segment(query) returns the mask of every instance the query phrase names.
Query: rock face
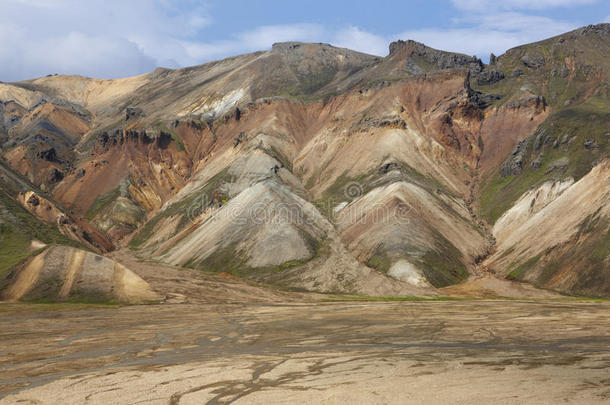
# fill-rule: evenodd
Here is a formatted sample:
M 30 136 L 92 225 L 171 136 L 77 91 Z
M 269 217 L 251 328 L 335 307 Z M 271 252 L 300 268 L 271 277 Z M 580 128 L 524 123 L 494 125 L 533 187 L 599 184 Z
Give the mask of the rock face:
M 48 301 L 52 302 L 69 301 L 103 302 L 140 303 L 157 301 L 162 298 L 142 279 L 130 270 L 108 258 L 78 249 L 64 246 L 52 246 L 13 269 L 2 283 L 1 298 L 8 301 Z

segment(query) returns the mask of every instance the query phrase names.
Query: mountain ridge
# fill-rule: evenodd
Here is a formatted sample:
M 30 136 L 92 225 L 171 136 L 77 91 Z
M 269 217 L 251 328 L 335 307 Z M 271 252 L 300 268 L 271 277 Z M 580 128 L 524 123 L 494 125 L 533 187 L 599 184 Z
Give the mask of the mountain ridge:
M 144 258 L 215 272 L 224 271 L 263 282 L 318 291 L 389 295 L 434 295 L 438 288 L 493 274 L 568 293 L 610 295 L 610 262 L 604 247 L 609 215 L 604 198 L 592 198 L 584 212 L 566 217 L 561 236 L 527 248 L 508 236 L 517 217 L 526 236 L 540 218 L 574 193 L 544 191 L 565 183 L 568 191 L 605 176 L 610 128 L 608 83 L 610 24 L 584 27 L 540 42 L 516 47 L 486 63 L 475 57 L 433 49 L 415 41 L 395 41 L 384 58 L 323 44 L 288 42 L 274 44 L 271 49 L 177 70 L 159 68 L 150 73 L 130 78 L 102 80 L 73 76 L 53 76 L 0 85 L 0 153 L 3 161 L 41 201 L 57 201 L 58 211 L 87 230 L 89 248 L 104 252 L 117 247 L 130 248 Z M 570 264 L 593 251 L 599 256 L 582 274 L 572 266 L 555 265 L 561 256 Z M 9 196 L 39 219 L 47 215 L 27 205 L 30 197 Z M 265 206 L 262 224 L 250 208 Z M 526 202 L 536 208 L 524 215 Z

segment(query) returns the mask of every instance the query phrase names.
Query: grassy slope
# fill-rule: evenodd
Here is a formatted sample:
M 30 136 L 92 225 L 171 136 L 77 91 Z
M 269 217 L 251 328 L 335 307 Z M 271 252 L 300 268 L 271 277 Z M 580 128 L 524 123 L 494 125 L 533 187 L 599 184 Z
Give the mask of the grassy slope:
M 526 191 L 548 180 L 558 180 L 572 177 L 577 181 L 589 172 L 601 159 L 610 157 L 610 84 L 608 79 L 610 68 L 610 37 L 607 30 L 583 34 L 579 31 L 511 50 L 499 60 L 496 68 L 504 72 L 506 79 L 489 86 L 480 86 L 479 90 L 503 95 L 502 103 L 524 89 L 543 96 L 552 109 L 552 113 L 527 140 L 527 146 L 522 173 L 504 178 L 500 176 L 500 168 L 483 180 L 479 198 L 481 215 L 492 225 Z M 577 279 L 569 288 L 570 293 L 598 296 L 607 295 L 610 290 L 610 231 L 607 224 L 597 218 L 586 218 L 581 227 L 581 231 L 568 246 L 558 246 L 510 266 L 509 279 L 528 281 L 540 287 L 552 287 L 574 271 L 578 271 Z M 544 56 L 545 65 L 537 69 L 530 69 L 524 66 L 521 59 L 526 53 Z M 510 77 L 515 69 L 520 69 L 525 73 L 518 78 Z M 534 169 L 530 163 L 537 159 L 541 162 L 540 169 Z M 536 138 L 547 140 L 536 150 Z M 593 147 L 585 147 L 585 141 L 593 142 Z M 571 73 L 565 74 L 567 68 Z
M 577 32 L 512 49 L 500 58 L 494 68 L 503 72 L 507 78 L 493 85 L 479 86 L 477 90 L 503 95 L 499 103 L 503 103 L 524 90 L 543 96 L 552 109 L 552 113 L 527 141 L 527 151 L 522 174 L 501 178 L 499 167 L 487 178 L 483 179 L 480 194 L 480 215 L 492 224 L 528 189 L 548 180 L 572 177 L 577 180 L 586 174 L 601 157 L 609 155 L 610 114 L 610 86 L 608 82 L 610 38 L 606 33 L 581 34 Z M 526 68 L 521 59 L 526 55 L 542 56 L 546 64 L 536 69 Z M 537 152 L 534 147 L 535 139 L 541 131 L 548 140 Z M 551 165 L 566 157 L 568 164 L 564 168 L 551 170 Z M 530 163 L 539 157 L 541 161 L 541 169 L 533 170 Z M 584 145 L 586 140 L 594 141 L 597 147 L 588 150 Z M 518 77 L 512 77 L 515 69 L 521 69 L 524 73 Z M 557 147 L 552 147 L 556 140 L 560 143 Z M 565 136 L 570 142 L 561 143 Z M 562 75 L 562 70 L 571 73 Z
M 61 234 L 55 229 L 41 222 L 24 209 L 7 194 L 4 190 L 0 190 L 0 280 L 4 277 L 10 269 L 28 257 L 33 253 L 30 249 L 30 243 L 33 238 L 48 244 L 60 244 L 81 247 L 78 243 L 68 238 Z
M 516 176 L 502 177 L 499 168 L 489 177 L 484 179 L 480 194 L 480 215 L 493 224 L 505 211 L 509 209 L 525 191 L 548 180 L 557 180 L 572 177 L 577 181 L 589 172 L 599 159 L 610 155 L 610 137 L 606 135 L 610 132 L 610 100 L 594 97 L 574 107 L 563 108 L 551 115 L 527 140 L 527 150 L 523 165 L 523 172 Z M 548 140 L 536 152 L 535 145 L 537 136 L 540 135 Z M 542 166 L 536 170 L 531 165 L 538 157 Z M 585 141 L 593 141 L 596 146 L 592 148 L 585 148 Z

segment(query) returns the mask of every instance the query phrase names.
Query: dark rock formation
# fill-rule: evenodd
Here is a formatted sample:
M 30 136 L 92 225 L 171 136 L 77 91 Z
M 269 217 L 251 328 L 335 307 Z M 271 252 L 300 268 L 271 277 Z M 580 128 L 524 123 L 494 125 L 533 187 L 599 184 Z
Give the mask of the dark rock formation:
M 481 60 L 475 56 L 470 56 L 463 54 L 442 51 L 431 48 L 421 43 L 412 40 L 404 41 L 400 40 L 391 43 L 389 48 L 390 56 L 401 54 L 406 58 L 405 66 L 408 71 L 415 74 L 422 73 L 422 68 L 418 63 L 417 59 L 421 59 L 427 64 L 432 65 L 436 68 L 441 69 L 466 68 L 472 73 L 478 73 L 482 71 L 484 66 Z
M 35 207 L 39 205 L 40 203 L 40 201 L 38 197 L 34 194 L 33 193 L 27 201 L 27 204 Z
M 379 174 L 385 174 L 391 171 L 396 170 L 401 170 L 402 166 L 399 163 L 395 162 L 390 162 L 381 166 L 378 170 Z
M 527 140 L 521 140 L 518 144 L 508 161 L 502 166 L 501 171 L 501 177 L 507 177 L 513 175 L 517 175 L 521 173 L 523 169 L 523 163 L 527 150 Z
M 54 148 L 50 148 L 45 150 L 37 152 L 37 157 L 44 160 L 51 162 L 56 162 L 58 161 L 57 154 Z
M 471 91 L 469 96 L 469 100 L 478 107 L 482 109 L 486 108 L 490 105 L 495 101 L 500 100 L 503 96 L 496 94 L 486 94 L 479 92 L 475 91 Z
M 60 181 L 64 178 L 64 176 L 63 172 L 62 172 L 56 168 L 52 168 L 49 173 L 47 177 L 48 182 L 51 183 L 56 183 Z
M 478 85 L 489 85 L 497 82 L 505 78 L 505 76 L 503 72 L 496 70 L 492 70 L 488 71 L 484 71 L 480 73 L 476 76 L 476 81 Z
M 157 146 L 161 149 L 167 149 L 169 145 L 172 141 L 172 137 L 171 134 L 161 131 L 157 139 Z
M 546 135 L 546 134 L 545 130 L 541 130 L 538 134 L 535 139 L 534 146 L 534 151 L 537 152 L 539 151 L 543 144 L 548 143 L 548 139 L 549 139 Z
M 527 53 L 520 58 L 521 62 L 526 66 L 533 69 L 537 69 L 545 64 L 545 60 L 544 56 L 536 54 Z
M 545 98 L 541 96 L 528 96 L 530 97 L 525 97 L 508 103 L 505 105 L 509 108 L 517 108 L 530 106 L 534 106 L 537 108 L 545 108 L 547 105 Z
M 145 130 L 141 131 L 133 130 L 124 130 L 118 129 L 111 135 L 106 132 L 103 132 L 98 135 L 96 139 L 96 150 L 99 152 L 108 151 L 112 146 L 127 144 L 125 143 L 147 145 L 153 143 L 156 138 L 148 134 Z M 171 141 L 171 134 L 165 134 L 169 136 Z M 165 140 L 161 141 L 165 143 Z
M 135 118 L 143 116 L 143 111 L 139 108 L 131 107 L 127 107 L 126 110 L 126 115 L 125 120 L 127 121 L 133 118 Z
M 242 142 L 246 140 L 246 136 L 244 132 L 240 132 L 238 136 L 234 138 L 235 144 L 234 142 L 234 147 L 236 147 Z

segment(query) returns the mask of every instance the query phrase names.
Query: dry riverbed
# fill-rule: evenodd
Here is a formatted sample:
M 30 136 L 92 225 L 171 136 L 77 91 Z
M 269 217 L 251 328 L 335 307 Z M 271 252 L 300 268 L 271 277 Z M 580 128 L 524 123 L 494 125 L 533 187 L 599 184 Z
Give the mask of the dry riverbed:
M 0 404 L 91 404 L 312 403 L 553 403 L 565 401 L 577 403 L 606 403 L 610 402 L 610 304 L 603 302 L 478 301 L 256 303 L 252 304 L 174 304 L 119 307 L 96 307 L 84 305 L 0 304 Z

